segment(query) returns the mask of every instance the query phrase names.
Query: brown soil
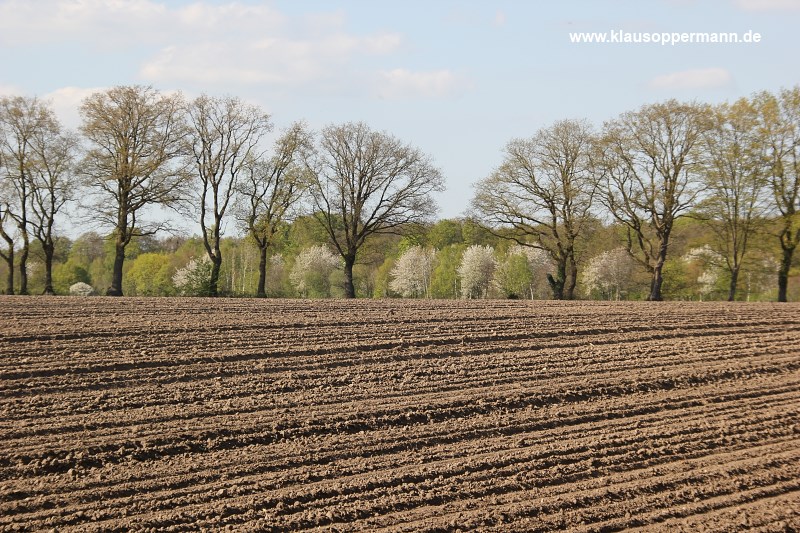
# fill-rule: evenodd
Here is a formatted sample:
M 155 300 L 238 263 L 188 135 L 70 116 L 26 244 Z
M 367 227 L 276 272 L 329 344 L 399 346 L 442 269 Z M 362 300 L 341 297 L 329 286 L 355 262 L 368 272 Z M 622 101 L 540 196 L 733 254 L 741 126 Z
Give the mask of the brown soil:
M 5 297 L 0 299 L 0 530 L 276 530 L 320 528 L 342 531 L 379 530 L 613 531 L 630 528 L 682 531 L 792 531 L 800 528 L 800 305 L 755 304 L 390 301 L 332 301 Z

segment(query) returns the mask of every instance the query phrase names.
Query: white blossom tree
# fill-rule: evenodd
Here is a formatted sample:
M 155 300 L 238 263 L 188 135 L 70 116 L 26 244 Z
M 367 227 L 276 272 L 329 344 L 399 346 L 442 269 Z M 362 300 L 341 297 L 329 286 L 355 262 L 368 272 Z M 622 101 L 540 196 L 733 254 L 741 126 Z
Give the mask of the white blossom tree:
M 606 251 L 592 258 L 583 270 L 582 279 L 583 292 L 588 296 L 599 293 L 602 298 L 618 300 L 632 287 L 632 279 L 638 265 L 625 248 L 620 247 L 610 251 Z
M 413 246 L 399 257 L 394 267 L 390 272 L 391 280 L 389 284 L 390 289 L 405 297 L 429 297 L 432 273 L 435 265 L 436 249 Z
M 340 258 L 323 245 L 318 245 L 307 248 L 300 252 L 289 275 L 290 282 L 302 297 L 329 297 L 331 293 L 331 275 L 340 268 L 341 264 Z
M 487 298 L 489 289 L 497 264 L 493 250 L 490 246 L 472 245 L 463 254 L 461 263 L 458 269 L 458 273 L 461 283 L 461 287 L 462 297 L 466 299 Z
M 719 282 L 725 265 L 725 257 L 714 250 L 707 244 L 690 249 L 681 259 L 688 265 L 699 271 L 695 279 L 697 292 L 701 301 L 705 298 L 707 299 L 717 288 Z
M 192 257 L 184 267 L 176 270 L 172 278 L 172 281 L 178 293 L 183 296 L 209 296 L 212 266 L 211 260 L 207 256 L 203 256 L 199 258 Z

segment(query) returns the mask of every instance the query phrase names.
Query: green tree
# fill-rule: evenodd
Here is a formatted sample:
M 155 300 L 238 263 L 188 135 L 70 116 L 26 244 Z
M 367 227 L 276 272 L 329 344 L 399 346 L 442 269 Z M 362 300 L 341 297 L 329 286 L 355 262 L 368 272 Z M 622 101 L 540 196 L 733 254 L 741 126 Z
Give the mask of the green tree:
M 170 258 L 167 254 L 155 253 L 143 253 L 135 258 L 126 274 L 125 282 L 126 294 L 142 296 L 168 296 L 176 293 L 172 281 L 174 270 Z
M 210 261 L 204 253 L 199 259 L 193 257 L 182 267 L 177 269 L 173 275 L 172 279 L 172 283 L 179 295 L 186 296 L 210 296 L 210 282 L 212 266 Z
M 573 299 L 577 279 L 578 241 L 586 236 L 592 217 L 591 211 L 597 186 L 597 182 L 591 158 L 594 137 L 590 127 L 586 121 L 560 121 L 547 128 L 540 129 L 532 138 L 511 140 L 506 147 L 504 161 L 492 174 L 477 185 L 472 207 L 479 218 L 504 231 L 492 230 L 498 237 L 510 239 L 521 245 L 542 249 L 551 255 L 556 265 L 555 275 L 549 275 L 554 299 Z
M 711 127 L 705 132 L 701 146 L 703 151 L 703 177 L 706 194 L 699 211 L 714 233 L 713 248 L 722 257 L 729 276 L 728 301 L 735 301 L 739 277 L 753 235 L 763 226 L 767 207 L 764 195 L 768 183 L 765 144 L 758 133 L 758 121 L 756 109 L 747 99 L 741 99 L 731 105 L 723 104 L 713 109 L 711 115 Z
M 363 122 L 328 126 L 323 130 L 318 153 L 319 157 L 313 164 L 314 179 L 311 188 L 315 209 L 314 216 L 325 230 L 344 262 L 345 296 L 353 299 L 356 295 L 352 272 L 360 249 L 374 235 L 397 232 L 410 224 L 423 222 L 435 212 L 436 206 L 431 193 L 443 190 L 444 182 L 440 172 L 422 152 L 385 133 L 372 131 Z
M 176 209 L 183 198 L 188 175 L 181 157 L 184 153 L 186 130 L 183 111 L 184 105 L 180 95 L 165 96 L 151 87 L 133 86 L 120 86 L 88 96 L 80 108 L 82 120 L 81 130 L 89 147 L 81 168 L 86 184 L 96 196 L 93 209 L 99 222 L 113 227 L 114 253 L 111 282 L 106 295 L 122 296 L 123 269 L 127 247 L 135 236 L 153 234 L 166 226 L 165 222 L 146 224 L 142 222 L 142 212 L 146 208 L 157 204 Z
M 427 245 L 432 247 L 438 250 L 450 245 L 463 243 L 464 241 L 462 234 L 462 225 L 459 220 L 451 219 L 445 219 L 437 221 L 428 230 L 425 238 Z
M 461 263 L 462 256 L 466 247 L 460 244 L 443 247 L 437 254 L 437 260 L 431 278 L 431 296 L 434 298 L 460 298 L 461 290 L 458 269 Z
M 70 259 L 66 263 L 60 264 L 55 264 L 53 270 L 53 289 L 59 294 L 68 294 L 70 286 L 76 283 L 81 282 L 92 285 L 92 280 L 87 270 L 81 265 Z
M 788 284 L 794 253 L 800 242 L 800 85 L 782 91 L 777 96 L 764 92 L 755 96 L 754 103 L 759 115 L 759 124 L 761 136 L 766 144 L 769 161 L 768 181 L 773 200 L 772 206 L 780 218 L 778 234 L 781 250 L 781 259 L 778 274 L 778 301 L 785 303 L 788 299 Z
M 651 275 L 649 301 L 662 301 L 663 272 L 675 222 L 694 207 L 701 188 L 699 175 L 701 171 L 699 143 L 709 124 L 707 106 L 692 103 L 686 104 L 670 100 L 663 103 L 647 105 L 636 111 L 623 113 L 620 117 L 606 124 L 597 159 L 603 173 L 604 183 L 602 198 L 609 211 L 627 230 L 627 249 Z

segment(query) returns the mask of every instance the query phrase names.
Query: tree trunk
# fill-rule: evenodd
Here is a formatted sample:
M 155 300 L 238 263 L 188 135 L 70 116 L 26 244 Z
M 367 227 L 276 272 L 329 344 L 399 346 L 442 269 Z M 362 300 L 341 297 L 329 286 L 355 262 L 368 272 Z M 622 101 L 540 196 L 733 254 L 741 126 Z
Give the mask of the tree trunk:
M 663 279 L 663 268 L 666 261 L 669 238 L 669 234 L 668 233 L 663 236 L 653 273 L 651 284 L 651 289 L 647 299 L 649 301 L 662 301 L 663 299 L 662 293 Z
M 8 253 L 5 257 L 8 266 L 7 281 L 7 286 L 5 294 L 10 295 L 14 295 L 14 256 L 13 241 L 9 247 Z
M 563 296 L 565 300 L 574 300 L 574 293 L 577 282 L 577 265 L 573 253 L 570 252 L 568 260 L 568 269 L 566 269 L 566 276 Z
M 651 289 L 647 299 L 647 301 L 663 301 L 662 291 L 663 281 L 663 276 L 662 272 L 663 268 L 663 263 L 659 263 L 653 270 L 653 276 L 651 282 Z
M 209 296 L 213 297 L 217 297 L 219 295 L 218 290 L 218 285 L 222 261 L 221 256 L 218 252 L 214 257 L 211 258 L 212 266 L 209 283 Z
M 115 257 L 112 274 L 111 286 L 107 289 L 106 294 L 108 296 L 123 296 L 122 284 L 123 272 L 123 267 L 125 256 L 125 244 L 122 238 L 118 235 L 115 245 Z
M 19 295 L 28 295 L 28 285 L 27 264 L 30 248 L 30 243 L 26 232 L 23 236 L 23 246 L 20 251 L 19 267 L 20 275 L 20 286 Z
M 258 283 L 257 292 L 256 296 L 260 298 L 266 297 L 265 286 L 266 281 L 267 259 L 267 252 L 268 248 L 266 246 L 260 247 L 259 270 L 259 276 Z
M 728 299 L 729 303 L 735 301 L 736 293 L 737 292 L 738 278 L 740 270 L 740 265 L 736 265 L 731 271 L 731 278 L 729 286 Z
M 345 298 L 354 298 L 356 297 L 354 285 L 353 280 L 353 269 L 355 262 L 355 256 L 350 256 L 344 257 L 345 289 Z
M 547 275 L 547 279 L 553 295 L 553 299 L 558 300 L 564 300 L 564 291 L 566 276 L 566 257 L 559 260 L 556 267 L 556 277 L 549 273 Z
M 563 300 L 563 281 L 560 281 L 552 276 L 549 272 L 547 275 L 547 279 L 551 289 L 552 295 L 554 300 Z
M 787 302 L 788 290 L 788 282 L 794 249 L 793 247 L 789 247 L 783 246 L 783 251 L 782 258 L 778 274 L 778 302 Z
M 42 245 L 43 250 L 45 257 L 45 278 L 43 295 L 55 295 L 52 284 L 52 270 L 54 251 L 54 243 L 50 242 Z

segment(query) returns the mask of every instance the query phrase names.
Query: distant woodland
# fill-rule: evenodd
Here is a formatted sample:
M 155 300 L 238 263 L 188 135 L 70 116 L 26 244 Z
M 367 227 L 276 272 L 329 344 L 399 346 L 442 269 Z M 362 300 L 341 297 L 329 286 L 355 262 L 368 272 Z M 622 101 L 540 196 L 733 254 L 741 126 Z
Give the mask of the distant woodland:
M 97 294 L 115 296 L 352 297 L 800 301 L 797 249 L 800 237 L 800 86 L 717 105 L 670 100 L 630 110 L 598 126 L 582 120 L 562 120 L 507 142 L 489 176 L 480 176 L 463 218 L 436 220 L 435 194 L 444 191 L 445 179 L 431 157 L 407 141 L 363 123 L 332 124 L 315 133 L 300 121 L 277 133 L 266 111 L 235 97 L 201 96 L 193 100 L 141 86 L 120 86 L 89 96 L 80 107 L 81 125 L 77 132 L 64 129 L 48 102 L 29 96 L 0 97 L 0 288 L 6 294 Z M 82 235 L 68 237 L 68 227 L 88 228 Z M 188 224 L 197 228 L 191 236 L 175 230 Z

